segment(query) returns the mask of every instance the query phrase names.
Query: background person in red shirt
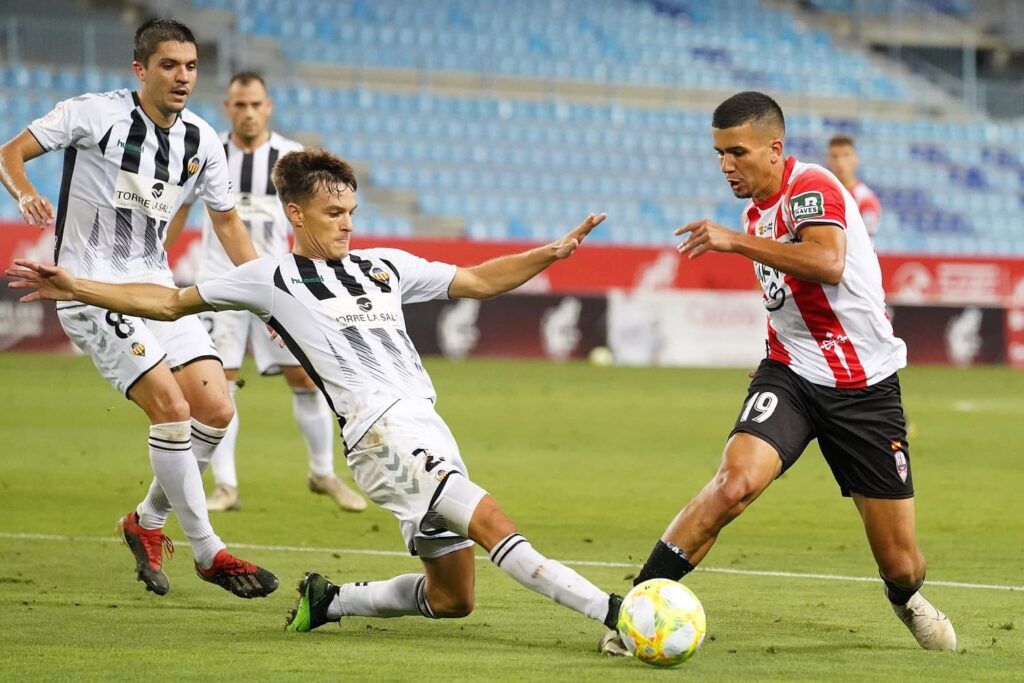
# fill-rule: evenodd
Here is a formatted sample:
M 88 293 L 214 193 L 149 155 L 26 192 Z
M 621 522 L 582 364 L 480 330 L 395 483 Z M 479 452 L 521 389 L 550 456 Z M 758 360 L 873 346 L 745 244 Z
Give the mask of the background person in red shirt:
M 828 168 L 854 197 L 873 245 L 881 218 L 881 204 L 874 192 L 864 183 L 857 178 L 859 159 L 853 138 L 844 134 L 837 134 L 829 140 L 826 164 Z

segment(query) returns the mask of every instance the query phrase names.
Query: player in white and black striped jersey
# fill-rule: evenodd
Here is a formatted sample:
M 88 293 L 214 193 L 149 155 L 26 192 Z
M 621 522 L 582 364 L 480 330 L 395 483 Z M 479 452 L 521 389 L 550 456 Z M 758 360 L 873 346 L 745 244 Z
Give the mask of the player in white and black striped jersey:
M 349 250 L 357 182 L 348 164 L 325 151 L 289 153 L 278 162 L 273 176 L 297 240 L 292 254 L 258 259 L 195 287 L 180 290 L 151 285 L 111 285 L 75 279 L 59 269 L 21 260 L 8 274 L 16 287 L 37 289 L 21 300 L 70 299 L 99 303 L 124 312 L 173 319 L 199 311 L 241 309 L 256 313 L 279 333 L 319 387 L 338 418 L 347 446 L 348 462 L 356 480 L 371 499 L 394 514 L 411 553 L 420 557 L 424 570 L 383 580 L 335 585 L 319 574 L 309 572 L 300 585 L 300 600 L 289 617 L 287 630 L 304 632 L 346 616 L 394 617 L 413 614 L 431 618 L 466 616 L 473 609 L 475 576 L 474 542 L 488 551 L 492 562 L 520 584 L 607 626 L 616 624 L 621 599 L 601 590 L 571 569 L 538 553 L 486 491 L 472 481 L 449 429 L 434 409 L 434 388 L 405 329 L 402 305 L 448 297 L 489 298 L 515 289 L 557 261 L 571 256 L 582 241 L 605 217 L 591 214 L 575 230 L 548 245 L 467 268 L 425 260 L 396 249 Z
M 291 229 L 271 179 L 272 169 L 279 156 L 302 149 L 301 143 L 286 138 L 271 130 L 269 124 L 273 106 L 263 78 L 254 72 L 239 72 L 231 78 L 224 102 L 225 112 L 231 122 L 231 129 L 220 136 L 226 154 L 228 174 L 237 192 L 237 210 L 247 229 L 258 256 L 269 256 L 289 253 Z M 333 437 L 334 421 L 326 402 L 294 356 L 272 339 L 261 320 L 246 311 L 219 311 L 200 314 L 222 360 L 232 400 L 236 397 L 239 371 L 247 348 L 251 350 L 258 372 L 262 375 L 281 374 L 292 391 L 293 416 L 306 442 L 309 468 L 308 487 L 312 492 L 329 495 L 342 509 L 359 512 L 366 508 L 365 500 L 341 481 L 334 471 Z M 237 405 L 235 415 L 210 462 L 216 488 L 207 499 L 208 510 L 215 511 L 239 509 L 241 504 L 235 450 L 239 428 Z M 200 257 L 196 280 L 200 283 L 222 276 L 234 267 L 216 236 L 212 222 L 207 216 L 204 221 Z M 168 232 L 168 247 L 182 227 L 189 208 L 187 203 L 179 211 Z
M 233 262 L 240 265 L 256 256 L 234 204 L 223 148 L 211 126 L 185 108 L 196 79 L 198 58 L 194 37 L 186 26 L 171 20 L 152 20 L 140 26 L 135 36 L 133 65 L 140 89 L 87 94 L 58 103 L 49 114 L 31 123 L 26 130 L 0 148 L 0 179 L 18 202 L 26 223 L 41 225 L 53 219 L 52 205 L 37 192 L 25 173 L 25 162 L 48 151 L 64 149 L 64 167 L 56 217 L 55 262 L 77 275 L 109 282 L 140 281 L 173 285 L 163 242 L 168 223 L 186 197 L 195 195 L 205 202 L 219 239 Z M 161 530 L 172 508 L 191 544 L 199 576 L 242 597 L 261 597 L 275 590 L 278 581 L 271 573 L 231 555 L 210 525 L 200 474 L 224 434 L 234 412 L 218 356 L 201 322 L 195 316 L 169 323 L 133 317 L 76 302 L 58 305 L 58 316 L 69 338 L 91 357 L 103 377 L 145 411 L 150 420 L 149 453 L 155 476 L 145 500 L 117 523 L 135 557 L 137 578 L 159 596 L 170 590 L 162 565 L 162 548 L 172 546 Z

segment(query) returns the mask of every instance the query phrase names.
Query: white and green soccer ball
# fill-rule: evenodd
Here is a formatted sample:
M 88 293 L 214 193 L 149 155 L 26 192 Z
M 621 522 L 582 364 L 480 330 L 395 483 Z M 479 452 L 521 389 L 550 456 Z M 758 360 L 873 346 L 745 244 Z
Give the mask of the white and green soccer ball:
M 651 665 L 661 667 L 671 667 L 686 661 L 700 648 L 706 633 L 707 623 L 704 609 L 700 601 L 692 591 L 682 584 L 668 579 L 652 579 L 636 586 L 624 597 L 617 625 L 619 634 L 625 646 L 637 659 Z

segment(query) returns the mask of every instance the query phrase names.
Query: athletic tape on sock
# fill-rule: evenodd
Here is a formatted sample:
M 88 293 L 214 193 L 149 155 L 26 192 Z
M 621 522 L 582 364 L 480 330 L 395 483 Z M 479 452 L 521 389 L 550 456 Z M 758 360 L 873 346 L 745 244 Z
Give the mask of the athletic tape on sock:
M 431 619 L 435 619 L 439 618 L 434 613 L 427 600 L 425 592 L 425 576 L 421 576 L 417 582 L 415 589 L 415 593 L 417 606 L 421 614 L 425 617 Z
M 469 537 L 469 525 L 476 508 L 487 492 L 482 488 L 458 472 L 450 472 L 444 480 L 435 494 L 435 500 L 430 507 L 435 512 L 444 520 L 447 529 L 465 538 Z
M 166 451 L 188 451 L 191 447 L 190 423 L 186 421 L 169 423 L 155 424 L 150 426 L 149 435 L 149 445 L 153 448 Z

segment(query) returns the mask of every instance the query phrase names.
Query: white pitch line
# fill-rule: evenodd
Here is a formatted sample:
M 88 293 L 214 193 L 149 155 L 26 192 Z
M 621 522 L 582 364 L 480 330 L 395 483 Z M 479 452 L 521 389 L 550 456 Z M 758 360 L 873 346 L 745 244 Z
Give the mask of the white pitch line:
M 864 577 L 841 575 L 727 568 L 701 566 L 696 570 L 702 572 L 751 576 L 870 583 L 880 582 L 879 577 Z M 410 558 L 408 552 L 367 549 L 312 547 L 240 543 L 230 543 L 230 547 L 263 551 L 290 552 L 324 554 L 334 553 L 338 554 Z M 79 536 L 31 533 L 0 532 L 0 539 L 12 540 L 111 543 L 119 543 L 121 539 L 114 537 Z M 926 584 L 933 586 L 982 590 L 1024 591 L 1024 585 L 985 584 L 934 580 L 929 579 Z M 635 569 L 637 565 L 632 563 L 580 560 L 558 560 L 567 565 Z M 489 559 L 484 555 L 478 555 L 476 559 L 482 561 Z

